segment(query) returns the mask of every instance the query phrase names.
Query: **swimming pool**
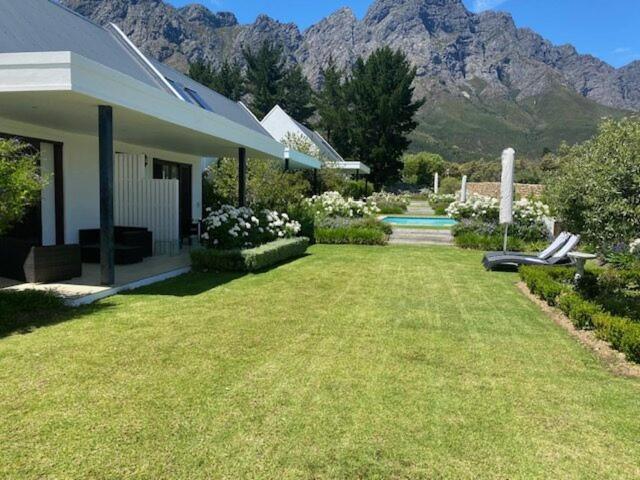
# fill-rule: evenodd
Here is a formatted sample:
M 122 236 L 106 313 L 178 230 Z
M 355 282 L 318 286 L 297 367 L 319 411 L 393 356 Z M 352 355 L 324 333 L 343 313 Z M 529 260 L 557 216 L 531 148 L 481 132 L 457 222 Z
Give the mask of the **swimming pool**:
M 383 218 L 383 221 L 390 224 L 395 225 L 421 226 L 442 227 L 450 227 L 456 225 L 457 221 L 448 218 L 436 217 L 398 217 L 391 216 Z

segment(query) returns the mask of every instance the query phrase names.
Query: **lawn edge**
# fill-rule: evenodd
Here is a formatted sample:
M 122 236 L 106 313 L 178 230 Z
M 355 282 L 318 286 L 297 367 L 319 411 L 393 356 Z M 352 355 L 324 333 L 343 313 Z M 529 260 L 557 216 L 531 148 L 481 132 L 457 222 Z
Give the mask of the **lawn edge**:
M 527 286 L 524 282 L 517 282 L 516 286 L 521 293 L 540 308 L 551 320 L 566 331 L 583 346 L 590 350 L 607 369 L 616 376 L 632 378 L 640 378 L 640 365 L 627 360 L 624 354 L 612 348 L 608 342 L 598 339 L 593 331 L 577 329 L 566 315 L 562 311 L 557 308 L 550 306 L 544 301 L 532 294 Z

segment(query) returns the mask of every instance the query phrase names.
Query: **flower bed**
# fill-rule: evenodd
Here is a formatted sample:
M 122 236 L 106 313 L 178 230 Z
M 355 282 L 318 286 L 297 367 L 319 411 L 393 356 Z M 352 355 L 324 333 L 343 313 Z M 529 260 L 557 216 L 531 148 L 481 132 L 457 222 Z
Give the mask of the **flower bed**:
M 339 192 L 326 192 L 321 195 L 315 196 L 306 200 L 306 205 L 314 211 L 317 217 L 323 218 L 328 217 L 360 218 L 374 215 L 381 212 L 374 201 L 369 199 L 365 200 L 355 200 L 352 198 L 344 198 Z
M 431 207 L 434 211 L 436 215 L 446 215 L 446 210 L 451 203 L 455 201 L 455 195 L 451 194 L 432 194 L 434 193 L 428 195 L 428 200 Z
M 454 237 L 457 245 L 466 248 L 493 249 L 502 248 L 502 228 L 499 224 L 500 205 L 497 199 L 489 197 L 483 197 L 474 195 L 469 198 L 467 202 L 453 201 L 446 210 L 448 216 L 460 222 L 453 229 Z M 535 250 L 539 243 L 548 240 L 549 232 L 544 222 L 545 217 L 549 216 L 549 207 L 541 202 L 522 199 L 514 202 L 513 213 L 513 223 L 509 228 L 511 247 L 513 251 Z
M 201 237 L 202 245 L 210 249 L 228 250 L 255 247 L 278 239 L 293 238 L 300 232 L 301 227 L 300 223 L 289 218 L 287 214 L 268 210 L 263 210 L 257 213 L 249 208 L 239 208 L 228 205 L 224 205 L 217 210 L 207 209 L 207 216 L 203 221 L 204 232 Z
M 191 252 L 192 265 L 194 269 L 202 271 L 241 272 L 255 272 L 303 255 L 309 246 L 309 239 L 304 237 L 293 238 L 276 240 L 257 247 L 245 249 L 232 249 L 228 250 L 199 248 Z
M 402 214 L 406 212 L 411 200 L 407 195 L 387 193 L 388 192 L 379 192 L 373 194 L 367 199 L 368 203 L 376 205 L 379 210 L 379 213 L 386 214 Z
M 640 363 L 640 318 L 637 311 L 629 308 L 628 301 L 615 302 L 616 294 L 611 288 L 611 274 L 618 279 L 614 284 L 628 286 L 628 277 L 609 269 L 604 269 L 587 273 L 574 289 L 572 282 L 575 271 L 571 268 L 528 267 L 520 268 L 520 275 L 532 293 L 542 298 L 551 306 L 558 306 L 569 318 L 576 328 L 594 330 L 597 337 L 610 343 L 612 347 L 624 353 L 628 360 Z M 634 316 L 624 316 L 620 313 L 626 313 Z

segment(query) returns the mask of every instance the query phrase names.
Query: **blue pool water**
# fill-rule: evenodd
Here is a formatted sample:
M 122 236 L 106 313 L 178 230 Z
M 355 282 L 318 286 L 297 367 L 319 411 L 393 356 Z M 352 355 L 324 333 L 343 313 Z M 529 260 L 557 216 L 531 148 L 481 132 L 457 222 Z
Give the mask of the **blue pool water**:
M 396 217 L 390 216 L 383 219 L 384 222 L 396 225 L 430 226 L 435 227 L 448 227 L 453 226 L 458 223 L 455 220 L 447 218 L 429 217 Z

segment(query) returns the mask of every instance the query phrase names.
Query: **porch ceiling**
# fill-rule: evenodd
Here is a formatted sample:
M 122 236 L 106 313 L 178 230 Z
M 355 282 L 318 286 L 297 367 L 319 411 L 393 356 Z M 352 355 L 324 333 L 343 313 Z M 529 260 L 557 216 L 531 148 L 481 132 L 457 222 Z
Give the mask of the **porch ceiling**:
M 0 92 L 0 116 L 13 120 L 81 134 L 97 135 L 98 123 L 98 105 L 101 103 L 94 98 L 72 91 L 35 91 L 33 92 Z M 245 146 L 194 130 L 133 110 L 122 107 L 114 106 L 114 139 L 117 141 L 204 157 L 237 157 L 239 147 Z M 258 150 L 247 148 L 249 158 L 274 158 Z

